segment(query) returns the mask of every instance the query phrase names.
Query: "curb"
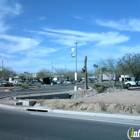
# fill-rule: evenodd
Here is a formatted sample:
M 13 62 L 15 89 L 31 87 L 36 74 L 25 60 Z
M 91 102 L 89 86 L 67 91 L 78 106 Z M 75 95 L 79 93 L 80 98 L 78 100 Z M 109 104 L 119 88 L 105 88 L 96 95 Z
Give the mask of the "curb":
M 49 108 L 42 106 L 26 107 L 12 106 L 9 105 L 1 104 L 0 103 L 0 107 L 10 109 L 17 110 L 21 110 L 34 111 L 49 112 L 64 114 L 75 115 L 87 116 L 94 117 L 100 117 L 111 118 L 122 119 L 133 120 L 140 121 L 140 116 L 128 115 L 114 114 L 100 113 L 88 112 L 78 111 L 62 110 L 51 108 Z
M 52 112 L 57 113 L 71 114 L 72 116 L 72 114 L 75 115 L 82 115 L 86 116 L 99 117 L 113 118 L 120 119 L 124 119 L 135 120 L 139 120 L 140 122 L 140 116 L 125 115 L 117 114 L 111 114 L 101 113 L 87 112 L 77 111 L 73 111 L 59 110 L 56 109 L 52 110 Z
M 57 109 L 53 108 L 49 108 L 42 106 L 38 106 L 34 107 L 30 107 L 26 108 L 26 110 L 31 111 L 36 111 L 47 112 L 58 113 L 63 114 L 76 115 L 87 116 L 94 117 L 98 117 L 113 118 L 120 119 L 135 120 L 140 121 L 140 116 L 128 115 L 115 114 L 99 113 L 90 112 L 78 111 L 62 110 Z
M 11 106 L 10 105 L 0 104 L 0 107 L 3 108 L 16 110 L 26 110 L 26 108 L 24 107 Z

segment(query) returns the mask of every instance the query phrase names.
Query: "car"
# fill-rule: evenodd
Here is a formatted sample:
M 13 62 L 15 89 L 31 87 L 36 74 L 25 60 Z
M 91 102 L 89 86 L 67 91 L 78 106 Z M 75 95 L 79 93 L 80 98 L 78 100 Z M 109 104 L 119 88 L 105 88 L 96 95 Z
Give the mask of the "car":
M 20 86 L 25 83 L 22 81 L 17 81 L 15 84 L 15 85 Z
M 7 82 L 3 85 L 6 87 L 11 86 L 9 87 L 14 86 L 14 83 L 10 82 L 9 82 Z
M 136 81 L 136 85 L 139 86 L 140 86 L 140 81 Z
M 130 86 L 139 86 L 140 85 L 140 81 L 127 81 L 123 84 Z
M 40 84 L 42 85 L 44 83 L 40 81 L 35 81 L 37 80 L 31 82 L 33 85 Z

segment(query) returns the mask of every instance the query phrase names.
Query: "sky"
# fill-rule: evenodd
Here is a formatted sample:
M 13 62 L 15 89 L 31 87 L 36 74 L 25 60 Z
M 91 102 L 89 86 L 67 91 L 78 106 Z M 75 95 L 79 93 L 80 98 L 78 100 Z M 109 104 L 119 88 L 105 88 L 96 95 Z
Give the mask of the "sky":
M 117 60 L 127 53 L 139 53 L 140 47 L 140 0 L 0 0 L 0 55 L 1 67 L 3 62 L 3 67 L 8 67 L 19 73 L 27 72 L 36 73 L 43 69 L 53 70 L 58 69 L 64 69 L 75 70 L 76 64 L 76 58 L 71 57 L 71 49 L 76 47 L 77 42 L 77 69 L 81 70 L 84 64 L 84 59 L 87 55 L 87 64 L 88 70 L 94 70 L 93 65 L 99 63 L 101 59 L 105 59 L 112 58 Z

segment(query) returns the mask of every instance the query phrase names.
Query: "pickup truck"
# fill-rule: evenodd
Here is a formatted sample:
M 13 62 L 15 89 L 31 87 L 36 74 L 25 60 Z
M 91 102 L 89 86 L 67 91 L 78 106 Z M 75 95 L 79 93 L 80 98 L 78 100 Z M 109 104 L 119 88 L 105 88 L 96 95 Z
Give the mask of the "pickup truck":
M 125 85 L 132 86 L 140 86 L 140 81 L 128 81 L 124 83 Z

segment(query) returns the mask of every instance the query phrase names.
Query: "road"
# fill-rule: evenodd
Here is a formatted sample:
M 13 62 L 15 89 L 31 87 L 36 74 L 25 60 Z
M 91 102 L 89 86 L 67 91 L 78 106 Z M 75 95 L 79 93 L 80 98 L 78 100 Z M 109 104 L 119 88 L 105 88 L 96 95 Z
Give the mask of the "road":
M 40 88 L 39 89 L 36 87 L 34 87 L 30 86 L 29 89 L 24 90 L 20 90 L 22 89 L 16 87 L 12 87 L 13 90 L 8 92 L 5 91 L 5 90 L 10 88 L 11 87 L 4 88 L 0 88 L 0 98 L 7 96 L 13 96 L 18 95 L 25 94 L 29 95 L 28 94 L 45 93 L 60 92 L 71 90 L 75 89 L 74 88 L 74 85 L 72 84 L 69 84 L 65 85 L 51 85 L 53 86 L 49 85 L 44 85 Z M 84 85 L 82 84 L 78 84 L 78 87 L 84 88 Z
M 30 95 L 30 94 L 43 93 L 47 93 L 58 92 L 62 92 L 72 90 L 74 89 L 74 84 L 63 84 L 61 85 L 44 85 L 40 88 L 38 90 L 38 88 L 34 86 L 35 87 L 30 86 L 29 89 L 24 90 L 20 90 L 22 89 L 16 87 L 12 87 L 13 90 L 9 92 L 4 91 L 8 88 L 9 88 L 11 87 L 0 88 L 0 98 L 7 96 L 12 96 L 25 94 Z M 132 87 L 128 90 L 135 90 L 140 91 L 140 87 Z M 77 86 L 83 89 L 84 89 L 84 84 L 78 83 Z M 92 87 L 92 83 L 88 83 L 90 84 L 88 85 Z
M 134 127 L 132 125 L 128 124 L 127 125 L 118 123 L 114 123 L 102 122 L 94 120 L 85 120 L 70 118 L 66 118 L 56 117 L 44 115 L 36 115 L 29 112 L 27 113 L 23 112 L 19 112 L 7 110 L 0 109 L 0 121 L 1 119 L 0 128 L 0 139 L 3 140 L 127 140 L 127 131 L 130 127 Z M 140 129 L 140 126 L 134 126 L 135 129 Z

